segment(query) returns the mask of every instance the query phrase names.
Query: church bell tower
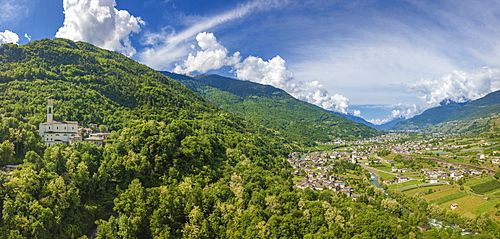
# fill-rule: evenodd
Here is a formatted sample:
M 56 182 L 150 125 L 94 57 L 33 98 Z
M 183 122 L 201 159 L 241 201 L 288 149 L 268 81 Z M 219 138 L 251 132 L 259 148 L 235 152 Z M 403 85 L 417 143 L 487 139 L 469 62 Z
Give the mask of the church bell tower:
M 53 102 L 52 97 L 48 97 L 47 110 L 47 122 L 52 122 L 53 120 Z

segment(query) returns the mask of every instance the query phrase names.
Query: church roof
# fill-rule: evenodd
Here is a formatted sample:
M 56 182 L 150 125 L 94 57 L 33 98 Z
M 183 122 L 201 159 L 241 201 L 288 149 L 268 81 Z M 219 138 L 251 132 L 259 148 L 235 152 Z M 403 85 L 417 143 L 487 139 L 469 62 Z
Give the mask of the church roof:
M 40 123 L 43 125 L 61 124 L 78 124 L 78 122 L 76 121 L 51 121 L 53 122 L 48 122 Z

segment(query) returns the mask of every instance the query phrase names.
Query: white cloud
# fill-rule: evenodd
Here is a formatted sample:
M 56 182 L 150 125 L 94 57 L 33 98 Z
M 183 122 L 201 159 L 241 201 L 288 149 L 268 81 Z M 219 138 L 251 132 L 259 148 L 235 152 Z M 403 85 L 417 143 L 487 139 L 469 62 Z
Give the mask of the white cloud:
M 26 0 L 0 0 L 0 23 L 18 21 L 20 17 L 26 16 L 30 12 L 28 8 L 32 5 Z
M 354 110 L 353 113 L 353 115 L 357 117 L 361 117 L 361 111 L 359 110 Z
M 295 80 L 291 71 L 288 70 L 285 60 L 278 55 L 267 61 L 255 56 L 250 56 L 240 62 L 241 58 L 238 51 L 230 57 L 228 50 L 218 42 L 215 36 L 211 33 L 199 33 L 196 38 L 201 49 L 194 54 L 189 54 L 188 59 L 176 67 L 174 72 L 188 74 L 195 71 L 203 73 L 209 70 L 219 69 L 223 66 L 232 66 L 238 79 L 247 80 L 276 87 L 284 90 L 296 98 L 316 105 L 325 109 L 343 113 L 347 113 L 348 104 L 349 102 L 348 98 L 338 94 L 331 95 L 318 81 L 304 82 Z
M 191 43 L 193 36 L 222 24 L 229 22 L 233 20 L 242 18 L 256 11 L 265 11 L 271 9 L 280 7 L 287 4 L 288 0 L 254 0 L 223 13 L 217 15 L 205 17 L 195 16 L 196 22 L 186 29 L 178 33 L 167 27 L 162 32 L 156 33 L 147 33 L 145 34 L 143 43 L 151 46 L 139 54 L 139 61 L 157 70 L 171 70 L 173 64 L 183 59 L 191 50 Z M 188 18 L 185 22 L 191 22 Z
M 422 99 L 424 99 L 428 107 L 425 108 L 438 106 L 441 101 L 448 99 L 458 102 L 464 102 L 470 100 L 474 100 L 484 96 L 489 93 L 500 89 L 500 69 L 493 69 L 486 67 L 473 70 L 469 72 L 463 71 L 454 71 L 438 79 L 428 79 L 408 84 L 411 90 L 418 92 L 423 94 Z
M 331 95 L 318 81 L 304 82 L 295 80 L 291 71 L 288 70 L 285 60 L 278 56 L 266 61 L 260 58 L 252 56 L 250 56 L 240 63 L 235 65 L 236 75 L 238 79 L 248 80 L 263 84 L 270 85 L 284 90 L 296 98 L 310 103 L 316 105 L 325 109 L 343 113 L 347 113 L 347 110 L 349 102 L 348 98 L 338 94 Z
M 56 37 L 66 38 L 76 41 L 85 41 L 106 49 L 119 51 L 129 56 L 135 55 L 136 51 L 132 45 L 129 38 L 130 34 L 137 33 L 141 30 L 141 26 L 146 23 L 139 18 L 130 15 L 128 11 L 115 9 L 116 4 L 115 0 L 64 0 L 63 5 L 65 17 L 64 22 L 64 26 L 60 28 L 56 34 Z
M 0 32 L 0 44 L 12 43 L 17 44 L 18 44 L 19 40 L 19 36 L 15 33 L 11 31 L 7 30 L 3 31 L 5 32 Z
M 174 72 L 179 73 L 187 74 L 194 71 L 204 73 L 212 69 L 218 69 L 224 66 L 231 66 L 238 63 L 240 60 L 239 52 L 235 52 L 232 56 L 228 56 L 228 50 L 218 42 L 213 33 L 208 33 L 205 32 L 197 34 L 196 38 L 198 45 L 202 51 L 198 51 L 194 54 L 189 54 L 187 59 L 183 61 L 183 63 L 175 66 Z
M 24 37 L 29 41 L 31 41 L 31 36 L 26 33 L 25 32 Z

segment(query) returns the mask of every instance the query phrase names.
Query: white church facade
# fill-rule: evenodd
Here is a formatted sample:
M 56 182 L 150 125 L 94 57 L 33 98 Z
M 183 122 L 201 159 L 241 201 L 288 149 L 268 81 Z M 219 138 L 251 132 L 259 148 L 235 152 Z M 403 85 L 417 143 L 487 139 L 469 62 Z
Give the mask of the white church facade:
M 41 123 L 39 126 L 39 133 L 47 147 L 57 144 L 64 143 L 69 145 L 82 140 L 81 136 L 78 135 L 78 121 L 53 121 L 53 102 L 51 97 L 49 97 L 47 107 L 47 122 Z

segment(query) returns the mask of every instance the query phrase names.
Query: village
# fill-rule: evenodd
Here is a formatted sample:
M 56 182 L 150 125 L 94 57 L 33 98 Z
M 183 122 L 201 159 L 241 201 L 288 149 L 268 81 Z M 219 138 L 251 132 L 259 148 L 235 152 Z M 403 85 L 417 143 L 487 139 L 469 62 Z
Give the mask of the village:
M 382 183 L 386 185 L 399 184 L 409 181 L 413 181 L 422 185 L 439 184 L 448 184 L 456 182 L 463 183 L 463 180 L 474 176 L 491 175 L 498 169 L 500 162 L 498 150 L 486 150 L 499 146 L 494 142 L 482 139 L 464 144 L 456 144 L 441 135 L 427 139 L 413 140 L 405 140 L 408 136 L 404 134 L 390 133 L 386 135 L 354 142 L 336 141 L 329 145 L 336 145 L 335 150 L 318 153 L 306 154 L 302 155 L 297 152 L 290 154 L 288 161 L 292 167 L 292 175 L 301 180 L 296 180 L 296 188 L 300 189 L 309 188 L 313 190 L 330 190 L 334 192 L 342 192 L 349 196 L 356 196 L 353 188 L 343 183 L 346 179 L 331 172 L 341 160 L 360 165 L 369 171 L 386 176 L 380 178 Z M 419 159 L 417 164 L 414 159 Z

